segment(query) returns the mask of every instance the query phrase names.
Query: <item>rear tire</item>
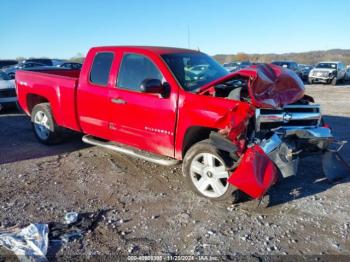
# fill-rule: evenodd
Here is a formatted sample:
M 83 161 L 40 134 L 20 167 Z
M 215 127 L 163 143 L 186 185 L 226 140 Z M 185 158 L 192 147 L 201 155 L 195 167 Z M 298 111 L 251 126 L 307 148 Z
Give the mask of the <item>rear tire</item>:
M 33 109 L 31 115 L 31 119 L 33 126 L 34 133 L 38 140 L 42 143 L 46 145 L 50 145 L 60 143 L 63 137 L 62 134 L 62 128 L 57 125 L 52 114 L 51 107 L 49 103 L 43 103 L 35 105 Z
M 190 188 L 199 195 L 214 201 L 222 201 L 230 199 L 234 202 L 238 202 L 240 198 L 240 191 L 226 181 L 230 177 L 230 172 L 226 170 L 226 163 L 228 163 L 224 152 L 220 152 L 215 146 L 211 144 L 209 140 L 205 140 L 197 143 L 188 150 L 183 161 L 183 172 L 186 177 L 187 182 Z

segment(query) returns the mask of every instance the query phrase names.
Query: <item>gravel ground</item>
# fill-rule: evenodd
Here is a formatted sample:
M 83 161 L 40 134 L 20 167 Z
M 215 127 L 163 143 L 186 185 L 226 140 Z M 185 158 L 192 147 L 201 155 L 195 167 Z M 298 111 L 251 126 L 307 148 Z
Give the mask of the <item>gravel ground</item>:
M 286 179 L 272 189 L 270 195 L 270 207 L 263 209 L 256 209 L 256 201 L 247 201 L 237 204 L 211 202 L 196 195 L 189 190 L 181 174 L 181 167 L 166 168 L 94 147 L 90 147 L 82 143 L 80 135 L 71 135 L 65 144 L 49 147 L 39 144 L 33 135 L 29 119 L 13 110 L 7 110 L 0 114 L 0 227 L 24 226 L 30 223 L 61 221 L 66 211 L 76 211 L 81 213 L 103 211 L 103 215 L 94 229 L 88 232 L 82 239 L 67 243 L 58 248 L 49 247 L 49 255 L 52 259 L 84 255 L 84 259 L 99 255 L 224 255 L 228 257 L 236 255 L 248 255 L 252 258 L 267 255 L 319 255 L 323 254 L 336 255 L 350 255 L 350 190 L 349 177 L 333 185 L 324 179 L 319 156 L 302 160 L 297 177 Z M 337 138 L 350 140 L 350 86 L 339 86 L 313 85 L 307 87 L 307 93 L 313 96 L 322 106 L 326 121 L 331 125 Z M 346 145 L 342 153 L 346 161 L 350 163 L 350 146 Z

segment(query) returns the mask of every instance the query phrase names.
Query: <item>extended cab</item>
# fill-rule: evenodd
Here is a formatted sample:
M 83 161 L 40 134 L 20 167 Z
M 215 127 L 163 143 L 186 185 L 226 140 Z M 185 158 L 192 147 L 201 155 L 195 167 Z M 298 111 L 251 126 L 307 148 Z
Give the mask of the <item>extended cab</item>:
M 62 141 L 62 129 L 67 128 L 86 134 L 83 138 L 84 142 L 103 147 L 164 165 L 175 165 L 182 161 L 183 171 L 190 186 L 201 195 L 214 200 L 219 200 L 234 196 L 237 200 L 238 192 L 242 191 L 254 198 L 261 198 L 275 182 L 280 174 L 284 177 L 296 175 L 299 158 L 307 154 L 324 152 L 332 141 L 331 131 L 322 121 L 319 105 L 315 104 L 312 98 L 304 94 L 304 85 L 294 72 L 274 65 L 263 65 L 253 66 L 230 74 L 210 57 L 200 52 L 185 49 L 154 47 L 93 47 L 89 52 L 81 70 L 48 70 L 40 72 L 18 71 L 16 81 L 19 102 L 24 111 L 31 116 L 34 132 L 39 141 L 45 144 L 53 144 Z

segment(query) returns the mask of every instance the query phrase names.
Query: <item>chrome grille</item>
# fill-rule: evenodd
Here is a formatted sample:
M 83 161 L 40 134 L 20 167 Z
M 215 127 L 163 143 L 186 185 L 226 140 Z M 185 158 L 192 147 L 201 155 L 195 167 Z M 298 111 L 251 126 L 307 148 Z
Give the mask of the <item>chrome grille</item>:
M 312 76 L 321 77 L 328 77 L 329 76 L 329 72 L 321 71 L 313 71 L 313 72 Z
M 315 127 L 319 125 L 321 120 L 320 105 L 289 105 L 281 109 L 256 109 L 256 131 L 266 130 L 270 130 L 275 129 L 281 127 L 290 128 L 311 127 Z

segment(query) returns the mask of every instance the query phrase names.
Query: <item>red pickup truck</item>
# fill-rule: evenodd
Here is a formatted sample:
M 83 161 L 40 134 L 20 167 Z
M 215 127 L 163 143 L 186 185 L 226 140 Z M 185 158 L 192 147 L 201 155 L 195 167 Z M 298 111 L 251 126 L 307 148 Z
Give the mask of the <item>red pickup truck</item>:
M 16 75 L 16 84 L 19 103 L 24 111 L 31 117 L 35 134 L 39 141 L 45 144 L 54 144 L 62 141 L 62 132 L 64 128 L 84 133 L 83 141 L 90 144 L 100 146 L 162 165 L 175 165 L 182 162 L 183 173 L 191 187 L 202 196 L 215 200 L 222 200 L 230 197 L 236 200 L 239 192 L 244 192 L 254 198 L 261 198 L 280 176 L 285 177 L 296 174 L 299 160 L 303 156 L 312 153 L 324 152 L 332 140 L 331 130 L 322 121 L 319 105 L 315 104 L 312 98 L 304 94 L 304 85 L 294 72 L 274 65 L 259 65 L 244 69 L 231 74 L 206 54 L 197 51 L 175 48 L 123 46 L 93 47 L 87 55 L 81 70 L 64 70 L 18 71 Z

